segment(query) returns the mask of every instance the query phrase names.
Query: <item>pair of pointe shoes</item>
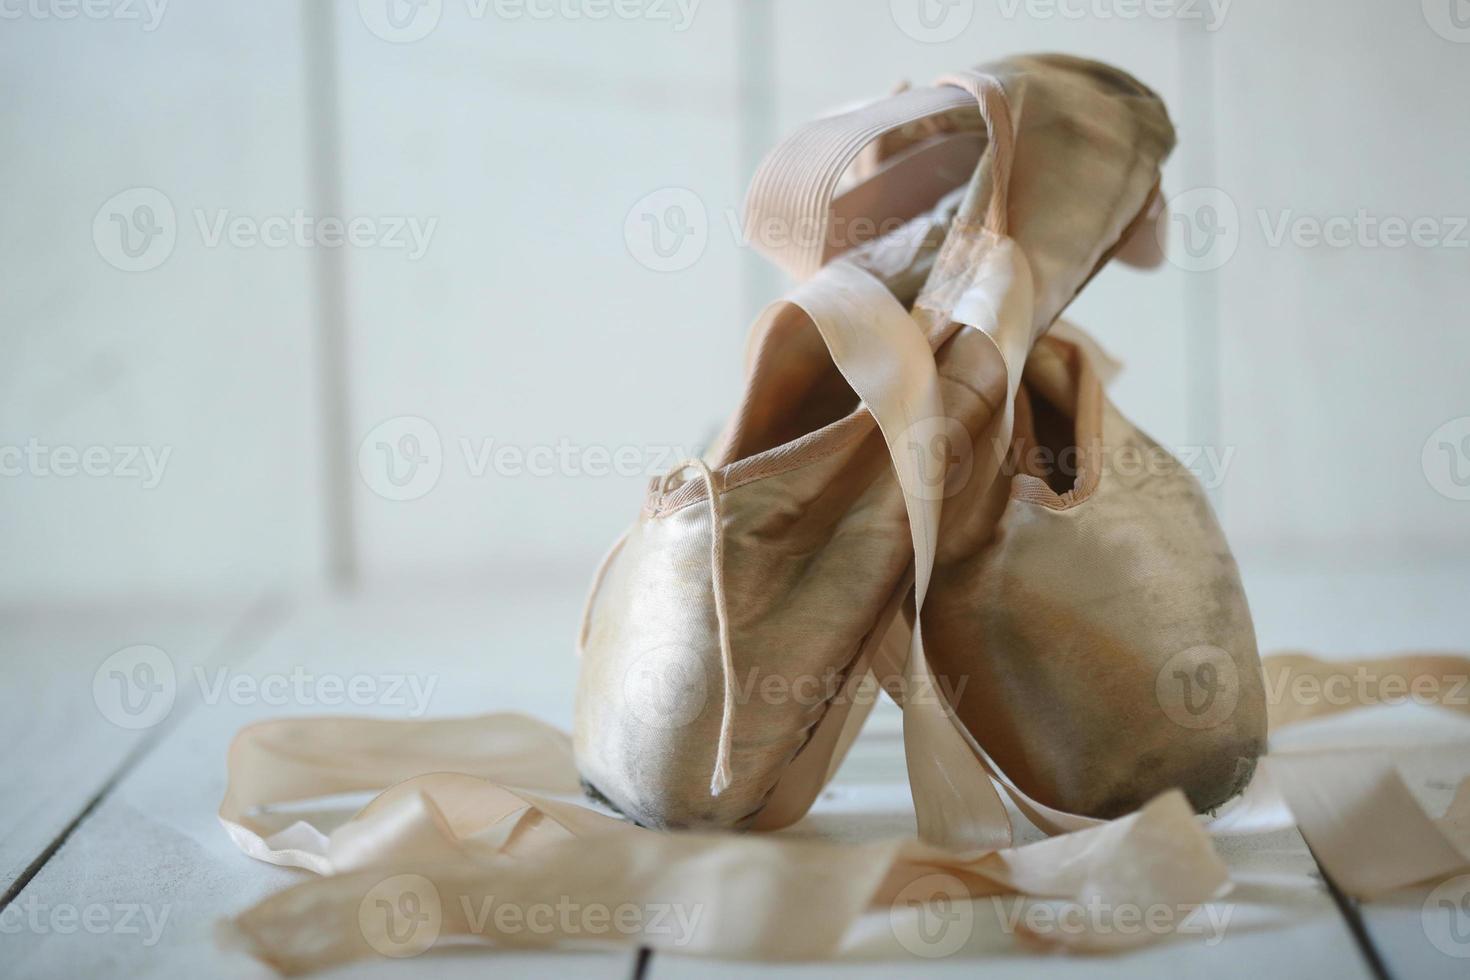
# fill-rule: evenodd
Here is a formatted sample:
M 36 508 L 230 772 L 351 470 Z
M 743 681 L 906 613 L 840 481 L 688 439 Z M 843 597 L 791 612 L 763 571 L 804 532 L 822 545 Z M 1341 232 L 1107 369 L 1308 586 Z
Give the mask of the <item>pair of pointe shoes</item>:
M 1156 200 L 1160 168 L 1174 135 L 1158 97 L 1123 72 L 1074 58 L 1041 56 L 1006 60 L 809 125 L 772 152 L 753 185 L 748 213 L 758 245 L 804 283 L 754 326 L 744 398 L 715 448 L 650 485 L 641 515 L 598 570 L 583 627 L 574 747 L 587 789 L 642 825 L 672 828 L 775 828 L 800 818 L 839 763 L 865 712 L 857 683 L 874 673 L 903 704 L 910 770 L 944 767 L 938 783 L 961 782 L 934 733 L 947 725 L 977 763 L 968 780 L 1000 783 L 1037 822 L 1066 830 L 1071 819 L 1119 817 L 1175 786 L 1201 811 L 1221 805 L 1244 788 L 1265 745 L 1266 708 L 1253 630 L 1234 561 L 1197 481 L 1107 401 L 1093 348 L 1074 327 L 1048 332 L 1077 291 L 1136 234 Z M 814 221 L 820 236 L 762 241 L 759 223 Z M 888 232 L 861 242 L 843 232 L 860 215 Z

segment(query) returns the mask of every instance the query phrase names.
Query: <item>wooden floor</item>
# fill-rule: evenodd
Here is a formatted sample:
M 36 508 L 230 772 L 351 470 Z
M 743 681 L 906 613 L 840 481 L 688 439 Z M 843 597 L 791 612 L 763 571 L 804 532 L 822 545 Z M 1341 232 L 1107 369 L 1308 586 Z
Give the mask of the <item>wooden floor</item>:
M 24 612 L 0 620 L 0 660 L 6 665 L 0 712 L 4 764 L 0 779 L 0 974 L 16 977 L 265 977 L 271 971 L 218 941 L 218 922 L 295 879 L 299 873 L 250 861 L 227 840 L 214 815 L 224 786 L 224 751 L 234 731 L 251 720 L 284 714 L 365 713 L 397 718 L 518 708 L 568 726 L 575 666 L 568 637 L 579 610 L 581 589 L 489 580 L 450 588 L 378 589 L 351 599 L 286 600 L 268 597 L 237 607 Z M 916 957 L 908 928 L 885 911 L 863 920 L 838 964 L 751 965 L 625 952 L 531 954 L 457 948 L 428 954 L 437 976 L 551 976 L 784 978 L 924 976 L 1051 977 L 1466 977 L 1470 967 L 1470 924 L 1465 908 L 1416 888 L 1361 907 L 1335 898 L 1296 831 L 1218 842 L 1238 884 L 1227 898 L 1206 909 L 1198 932 L 1128 955 L 1103 958 L 1042 957 L 1019 944 L 1008 927 L 1012 902 L 974 902 L 948 956 Z M 1344 655 L 1462 644 L 1464 573 L 1433 571 L 1256 572 L 1246 575 L 1264 647 L 1301 646 Z M 854 837 L 911 833 L 897 712 L 887 705 L 876 713 L 836 781 L 796 833 Z M 1426 720 L 1446 747 L 1404 766 L 1411 785 L 1440 810 L 1450 789 L 1470 768 L 1470 739 L 1441 717 Z M 328 975 L 419 977 L 431 963 L 421 960 L 367 962 Z M 337 704 L 336 679 L 371 678 L 371 704 Z M 149 683 L 157 701 L 123 700 L 123 676 Z M 1386 744 L 1407 747 L 1401 719 L 1384 726 Z

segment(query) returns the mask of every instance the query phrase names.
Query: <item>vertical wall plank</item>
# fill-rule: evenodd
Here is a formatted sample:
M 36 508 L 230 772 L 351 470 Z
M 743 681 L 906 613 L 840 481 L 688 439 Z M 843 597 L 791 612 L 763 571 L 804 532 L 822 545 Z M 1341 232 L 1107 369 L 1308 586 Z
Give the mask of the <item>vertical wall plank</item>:
M 252 594 L 264 586 L 312 583 L 321 570 L 318 456 L 311 364 L 312 311 L 308 248 L 231 238 L 230 222 L 256 230 L 314 208 L 306 173 L 302 32 L 298 4 L 273 0 L 240 8 L 177 4 L 81 5 L 69 20 L 53 16 L 61 5 L 19 5 L 0 31 L 1 178 L 7 189 L 0 206 L 0 507 L 0 592 L 11 604 L 143 595 Z
M 1312 0 L 1293 4 L 1235 4 L 1217 36 L 1218 185 L 1238 213 L 1233 253 L 1219 271 L 1223 420 L 1222 440 L 1235 454 L 1226 491 L 1225 522 L 1238 548 L 1265 561 L 1366 565 L 1459 557 L 1470 541 L 1470 445 L 1469 334 L 1463 328 L 1470 291 L 1470 197 L 1465 191 L 1463 162 L 1470 140 L 1462 98 L 1470 81 L 1470 47 L 1436 32 L 1422 4 L 1343 5 Z M 1383 221 L 1427 222 L 1423 244 L 1384 236 Z
M 445 4 L 440 12 L 402 32 L 355 13 L 341 16 L 344 207 L 352 215 L 407 218 L 426 232 L 423 250 L 351 249 L 347 261 L 357 516 L 365 575 L 448 574 L 497 566 L 553 575 L 563 587 L 580 590 L 602 550 L 638 513 L 649 476 L 696 452 L 732 408 L 741 373 L 745 306 L 736 218 L 744 187 L 734 5 L 633 4 L 639 18 L 501 17 L 496 6 Z
M 314 252 L 317 400 L 322 441 L 322 520 L 325 530 L 326 564 L 330 584 L 340 589 L 354 586 L 358 577 L 358 564 L 352 471 L 354 456 L 351 447 L 349 352 L 347 347 L 346 272 L 342 250 L 322 248 Z M 339 5 L 332 3 L 309 3 L 301 5 L 306 61 L 305 101 L 308 117 L 310 178 L 313 195 L 323 213 L 342 215 L 341 106 L 337 24 Z

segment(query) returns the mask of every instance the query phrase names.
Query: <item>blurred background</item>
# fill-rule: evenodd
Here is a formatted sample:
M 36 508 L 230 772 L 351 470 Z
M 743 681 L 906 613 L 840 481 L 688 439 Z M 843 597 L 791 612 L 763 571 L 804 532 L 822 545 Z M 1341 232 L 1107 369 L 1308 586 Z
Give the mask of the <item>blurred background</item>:
M 739 236 L 744 184 L 771 143 L 816 112 L 987 59 L 1033 49 L 1077 52 L 1124 66 L 1165 96 L 1180 133 L 1164 188 L 1173 201 L 1171 262 L 1153 273 L 1107 268 L 1070 312 L 1128 365 L 1114 395 L 1134 420 L 1196 462 L 1244 564 L 1439 565 L 1470 561 L 1469 229 L 1464 160 L 1470 145 L 1470 14 L 1462 0 L 1360 5 L 1252 0 L 801 0 L 374 0 L 222 6 L 164 0 L 16 0 L 0 22 L 4 198 L 0 235 L 0 541 L 0 592 L 7 606 L 194 600 L 513 571 L 581 588 L 601 550 L 636 512 L 645 478 L 701 445 L 735 402 L 745 326 L 784 283 Z

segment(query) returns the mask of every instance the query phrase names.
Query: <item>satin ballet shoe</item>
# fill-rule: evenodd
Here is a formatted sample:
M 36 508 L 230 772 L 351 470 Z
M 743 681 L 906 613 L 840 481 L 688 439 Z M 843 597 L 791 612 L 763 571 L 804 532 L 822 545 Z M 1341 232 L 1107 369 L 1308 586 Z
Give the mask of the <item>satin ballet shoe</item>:
M 986 149 L 937 252 L 931 248 L 935 220 L 919 216 L 920 235 L 892 234 L 827 262 L 789 299 L 766 313 L 755 327 L 746 396 L 718 449 L 652 484 L 642 517 L 609 556 L 596 578 L 583 631 L 575 745 L 581 775 L 594 792 L 640 823 L 663 827 L 778 826 L 801 815 L 833 767 L 851 730 L 849 688 L 878 653 L 913 579 L 918 606 L 928 584 L 938 497 L 911 474 L 910 452 L 925 446 L 940 415 L 966 446 L 1009 440 L 1010 400 L 1029 346 L 1118 244 L 1146 205 L 1173 139 L 1161 104 L 1132 80 L 1069 59 L 1019 59 L 994 71 L 962 73 L 900 105 L 868 106 L 857 120 L 839 120 L 837 132 L 881 135 L 917 118 L 951 115 L 967 100 L 980 106 Z M 932 266 L 911 316 L 898 299 L 921 264 Z M 1011 175 L 1022 158 L 1033 165 L 1013 212 L 1006 206 Z M 1010 213 L 1023 214 L 1035 229 L 1016 228 L 1025 250 L 1005 234 Z M 1024 99 L 1025 113 L 1012 117 L 1000 78 Z M 941 407 L 936 360 L 963 383 L 946 387 Z M 814 197 L 826 219 L 835 180 Z M 1059 199 L 1065 219 L 1053 221 L 1041 197 Z M 918 641 L 904 670 L 924 662 Z M 1097 238 L 1063 234 L 1065 222 Z M 912 410 L 933 403 L 929 417 Z
M 1011 477 L 964 502 L 982 513 L 1000 512 L 993 526 L 960 509 L 961 494 L 946 501 L 933 586 L 923 614 L 930 661 L 945 690 L 958 692 L 953 709 L 996 768 L 1026 797 L 1056 810 L 1102 819 L 1125 815 L 1171 787 L 1180 787 L 1199 812 L 1218 807 L 1244 789 L 1266 744 L 1266 707 L 1255 635 L 1236 564 L 1199 481 L 1181 463 L 1121 415 L 1108 398 L 1083 338 L 1046 337 L 1032 351 L 1016 403 Z
M 915 309 L 933 333 L 958 313 L 979 331 L 962 331 L 950 345 L 988 334 L 1001 356 L 972 346 L 969 359 L 941 348 L 936 359 L 945 401 L 966 404 L 975 390 L 1014 406 L 1011 416 L 998 412 L 985 439 L 975 439 L 958 467 L 946 459 L 965 439 L 952 437 L 935 445 L 936 478 L 946 483 L 931 590 L 923 612 L 928 658 L 940 690 L 953 694 L 944 706 L 987 771 L 1046 830 L 1076 829 L 1088 820 L 1127 813 L 1170 786 L 1182 788 L 1199 811 L 1218 806 L 1243 789 L 1264 746 L 1264 703 L 1257 649 L 1236 566 L 1197 481 L 1106 402 L 1095 372 L 1083 372 L 1090 344 L 1074 333 L 1072 344 L 1038 341 L 1075 292 L 1157 214 L 1157 184 L 1138 213 L 1139 190 L 1153 174 L 1120 146 L 1101 169 L 1130 191 L 1114 210 L 1085 204 L 1088 181 L 1057 180 L 1053 154 L 1035 153 L 1067 128 L 1049 117 L 1054 104 L 1083 103 L 1100 91 L 1125 94 L 1147 135 L 1164 112 L 1133 79 L 1097 65 L 1049 58 L 1015 60 L 990 69 L 1014 103 L 1045 107 L 1029 117 L 1048 138 L 1028 141 L 1028 117 L 1020 112 L 1007 204 L 1011 238 L 1029 258 L 1034 300 L 1032 334 L 993 328 L 995 295 L 974 272 L 999 250 L 993 235 L 951 231 Z M 1101 444 L 1117 453 L 1083 454 L 1085 483 L 1055 490 L 1025 474 L 1000 480 L 975 461 L 990 463 L 1016 437 L 1035 448 L 1036 428 L 1009 429 L 1008 423 L 1047 419 L 1050 441 L 1058 440 L 1057 407 L 1070 413 L 1074 450 Z M 1098 484 L 1097 459 L 1125 458 L 1142 454 L 1155 464 L 1135 480 L 1114 471 Z M 1116 239 L 1068 241 L 1067 227 L 1116 229 L 1126 224 Z M 976 174 L 975 209 L 1005 183 Z M 1042 413 L 1027 413 L 1038 391 L 1051 395 Z M 1026 363 L 1028 398 L 1018 390 L 1016 365 Z M 932 782 L 959 782 L 962 774 L 950 771 Z M 1058 221 L 1043 202 L 1063 201 Z M 910 747 L 911 768 L 927 749 Z
M 573 749 L 587 792 L 642 825 L 663 828 L 726 828 L 789 822 L 802 814 L 827 774 L 793 775 L 792 760 L 813 741 L 835 742 L 850 711 L 865 708 L 854 685 L 886 635 L 912 585 L 912 550 L 905 505 L 882 432 L 846 378 L 868 368 L 933 377 L 932 356 L 895 295 L 917 292 L 960 200 L 956 194 L 888 240 L 872 243 L 815 278 L 793 302 L 776 306 L 754 326 L 744 396 L 724 435 L 711 453 L 651 482 L 639 521 L 618 541 L 595 577 L 582 629 Z M 896 349 L 862 329 L 853 332 L 875 344 L 840 363 L 808 310 L 842 325 L 854 321 L 847 305 L 881 308 L 911 336 L 905 349 Z M 777 791 L 785 775 L 796 788 L 790 801 Z
M 1158 208 L 1158 171 L 1174 140 L 1166 112 L 1154 93 L 1122 72 L 1077 59 L 1045 56 L 1009 60 L 977 70 L 1000 84 L 1013 115 L 1014 149 L 1008 172 L 976 172 L 964 209 L 994 227 L 998 189 L 1004 189 L 1004 231 L 1026 257 L 1032 294 L 1030 330 L 996 328 L 995 309 L 1002 301 L 980 270 L 1004 247 L 986 227 L 959 226 L 946 238 L 914 311 L 937 346 L 936 361 L 947 414 L 946 428 L 929 439 L 930 476 L 944 497 L 931 588 L 924 611 L 926 659 L 935 672 L 931 729 L 948 713 L 984 770 L 955 765 L 915 781 L 916 803 L 938 784 L 997 780 L 1035 821 L 1049 830 L 1074 829 L 1089 819 L 1127 813 L 1170 786 L 1181 786 L 1199 810 L 1215 806 L 1239 792 L 1264 746 L 1258 658 L 1235 567 L 1196 484 L 1174 464 L 1132 502 L 1170 491 L 1204 517 L 1178 528 L 1176 511 L 1127 508 L 1129 488 L 1113 480 L 1097 500 L 1077 501 L 1059 528 L 1153 515 L 1156 520 L 1137 547 L 1174 539 L 1189 560 L 1166 566 L 1180 578 L 1180 595 L 1211 597 L 1205 605 L 1172 611 L 1172 626 L 1165 628 L 1146 588 L 1119 594 L 1093 624 L 1082 601 L 1055 627 L 1033 606 L 1015 623 L 995 589 L 1047 591 L 1048 579 L 1028 583 L 1019 569 L 998 569 L 994 543 L 1018 538 L 1010 526 L 1024 502 L 1007 507 L 1013 483 L 980 464 L 1008 451 L 1013 418 L 996 411 L 981 432 L 969 426 L 971 398 L 1030 408 L 1016 390 L 1022 364 L 1055 362 L 1054 344 L 1031 350 L 1079 290 L 1115 255 L 1149 256 L 1133 243 L 1151 235 Z M 917 149 L 944 138 L 921 126 L 910 143 L 890 138 L 880 154 L 867 150 L 870 181 L 864 200 L 878 214 L 903 213 L 906 192 L 876 193 L 871 181 L 894 180 Z M 1087 652 L 1076 635 L 1093 629 L 1095 643 L 1122 639 L 1108 616 L 1130 616 L 1141 632 L 1102 652 L 1113 660 L 1111 685 L 1100 685 L 1086 655 L 1046 658 L 1048 636 Z M 1218 722 L 1192 716 L 1176 685 L 1194 682 L 1202 699 L 1213 682 L 1238 713 Z M 1048 557 L 1066 570 L 1097 568 L 1094 538 L 1076 542 L 1053 530 Z M 920 734 L 908 740 L 911 771 L 927 764 L 934 738 Z M 977 810 L 974 799 L 930 805 L 931 809 Z M 1131 429 L 1109 407 L 1110 436 Z M 1030 677 L 1032 688 L 995 684 L 1005 676 Z M 1207 639 L 1161 652 L 1192 631 Z M 800 274 L 800 258 L 786 253 L 789 271 Z M 894 677 L 899 664 L 889 661 L 879 673 Z M 951 113 L 938 128 L 959 127 Z M 971 328 L 953 332 L 956 318 Z M 952 832 L 932 825 L 933 837 Z

